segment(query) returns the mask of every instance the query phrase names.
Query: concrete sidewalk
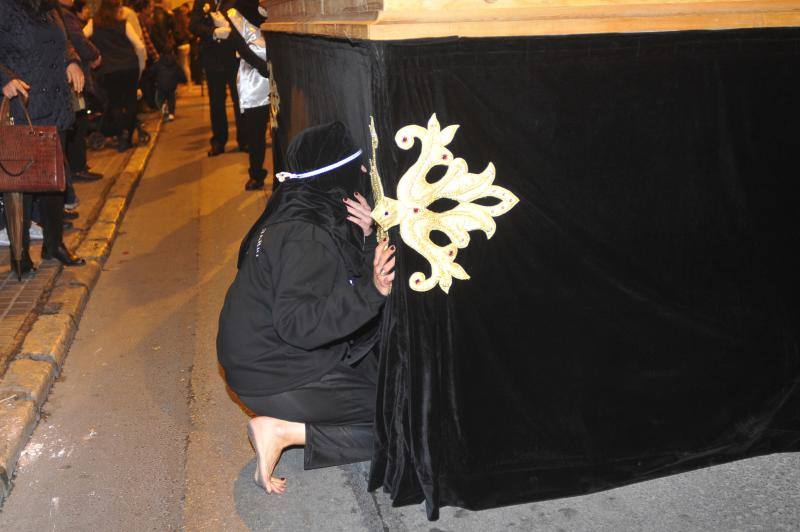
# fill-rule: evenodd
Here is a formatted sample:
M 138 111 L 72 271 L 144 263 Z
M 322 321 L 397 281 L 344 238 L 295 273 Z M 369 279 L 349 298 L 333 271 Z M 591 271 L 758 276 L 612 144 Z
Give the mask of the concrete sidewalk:
M 45 401 L 51 385 L 57 377 L 79 322 L 81 313 L 104 262 L 128 202 L 155 145 L 160 127 L 160 114 L 154 113 L 144 117 L 145 127 L 152 135 L 150 142 L 123 153 L 107 148 L 101 151 L 87 153 L 92 170 L 103 174 L 104 178 L 94 182 L 75 182 L 75 188 L 80 201 L 78 209 L 80 216 L 73 221 L 74 227 L 65 233 L 65 244 L 87 260 L 86 266 L 66 269 L 57 261 L 41 261 L 41 240 L 31 242 L 31 255 L 39 270 L 19 281 L 10 266 L 10 252 L 8 247 L 0 248 L 0 506 L 11 489 L 13 473 L 21 453 L 39 419 L 41 406 Z

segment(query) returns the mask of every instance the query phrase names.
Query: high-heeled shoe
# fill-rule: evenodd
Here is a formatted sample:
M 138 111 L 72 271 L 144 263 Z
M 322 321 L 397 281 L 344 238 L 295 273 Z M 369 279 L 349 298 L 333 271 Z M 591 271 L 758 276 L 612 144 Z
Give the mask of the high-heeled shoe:
M 59 261 L 66 266 L 81 266 L 86 264 L 86 260 L 69 251 L 63 243 L 61 243 L 56 250 L 51 252 L 45 247 L 42 251 L 42 259 L 46 260 L 55 259 Z

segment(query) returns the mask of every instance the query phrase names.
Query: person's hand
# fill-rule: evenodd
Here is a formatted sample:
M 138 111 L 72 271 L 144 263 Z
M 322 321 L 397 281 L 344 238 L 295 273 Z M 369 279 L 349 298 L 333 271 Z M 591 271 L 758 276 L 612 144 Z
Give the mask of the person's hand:
M 217 11 L 211 11 L 209 14 L 216 28 L 225 27 L 228 23 L 224 16 L 221 12 Z
M 229 24 L 228 25 L 226 20 L 226 25 L 221 27 L 214 28 L 213 36 L 215 40 L 223 40 L 227 39 L 231 32 L 231 28 Z
M 24 98 L 27 98 L 30 87 L 27 83 L 19 79 L 13 79 L 4 86 L 3 85 L 2 92 L 6 98 L 10 99 L 16 96 L 20 95 Z
M 97 59 L 95 60 L 90 63 L 90 67 L 93 69 L 97 69 L 102 63 L 102 55 L 98 55 Z
M 344 198 L 344 203 L 346 204 L 349 215 L 347 219 L 360 227 L 363 231 L 365 237 L 373 233 L 373 221 L 370 215 L 372 210 L 366 200 L 356 191 L 354 195 L 355 200 Z
M 375 257 L 373 263 L 373 281 L 376 288 L 382 295 L 388 296 L 391 291 L 392 283 L 395 277 L 394 267 L 395 265 L 395 257 L 393 256 L 395 251 L 395 245 L 389 245 L 388 238 L 384 238 L 378 245 L 375 250 Z
M 81 68 L 78 64 L 74 63 L 70 63 L 66 69 L 67 80 L 74 90 L 78 93 L 82 93 L 85 81 L 83 72 Z

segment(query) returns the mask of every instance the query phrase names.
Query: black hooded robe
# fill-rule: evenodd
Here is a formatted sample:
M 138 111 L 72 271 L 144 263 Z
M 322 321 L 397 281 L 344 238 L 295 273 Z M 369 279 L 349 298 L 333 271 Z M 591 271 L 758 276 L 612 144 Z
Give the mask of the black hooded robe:
M 370 275 L 375 238 L 363 238 L 358 227 L 346 220 L 347 213 L 342 198 L 363 186 L 358 158 L 340 169 L 311 180 L 287 181 L 278 188 L 266 208 L 241 245 L 238 274 L 229 290 L 220 317 L 217 345 L 219 361 L 225 370 L 227 382 L 246 406 L 258 414 L 306 424 L 305 468 L 309 469 L 370 459 L 372 451 L 377 362 L 372 350 L 377 340 L 377 319 L 386 298 L 376 290 Z M 291 144 L 288 156 L 291 171 L 304 172 L 341 160 L 355 151 L 352 141 L 340 122 L 303 131 Z

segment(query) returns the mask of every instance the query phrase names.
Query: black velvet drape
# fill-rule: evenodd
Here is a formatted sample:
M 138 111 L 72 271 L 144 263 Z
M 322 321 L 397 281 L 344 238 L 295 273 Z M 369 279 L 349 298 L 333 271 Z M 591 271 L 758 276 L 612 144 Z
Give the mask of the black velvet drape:
M 442 125 L 461 124 L 450 149 L 478 172 L 491 160 L 497 168 L 496 183 L 516 193 L 521 203 L 497 220 L 498 229 L 491 241 L 478 232 L 458 259 L 473 279 L 455 282 L 447 296 L 437 288 L 421 295 L 406 287 L 411 271 L 429 271 L 421 257 L 398 242 L 398 279 L 385 314 L 377 420 L 378 444 L 372 466 L 371 488 L 387 488 L 398 505 L 426 500 L 431 519 L 444 504 L 478 508 L 584 493 L 749 456 L 800 449 L 800 208 L 800 103 L 800 29 L 531 38 L 456 39 L 398 42 L 350 42 L 269 32 L 268 44 L 282 101 L 279 133 L 282 146 L 299 128 L 333 119 L 343 119 L 368 151 L 367 120 L 374 114 L 381 141 L 379 164 L 387 194 L 393 196 L 398 179 L 418 156 L 418 148 L 403 152 L 393 144 L 394 131 L 409 123 L 424 125 L 434 111 Z

